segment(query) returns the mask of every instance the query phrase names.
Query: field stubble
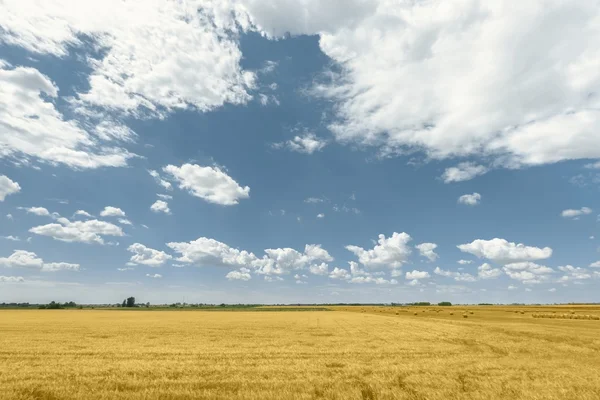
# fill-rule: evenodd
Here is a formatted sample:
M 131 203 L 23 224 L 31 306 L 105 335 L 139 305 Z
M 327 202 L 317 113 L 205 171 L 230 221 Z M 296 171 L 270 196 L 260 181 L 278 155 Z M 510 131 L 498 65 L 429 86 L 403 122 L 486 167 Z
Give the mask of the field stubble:
M 193 312 L 163 311 L 131 312 L 107 310 L 0 311 L 0 399 L 362 399 L 595 399 L 600 399 L 600 322 L 591 320 L 531 318 L 536 310 L 503 308 L 446 308 L 334 307 L 335 312 Z M 584 310 L 597 316 L 600 310 Z

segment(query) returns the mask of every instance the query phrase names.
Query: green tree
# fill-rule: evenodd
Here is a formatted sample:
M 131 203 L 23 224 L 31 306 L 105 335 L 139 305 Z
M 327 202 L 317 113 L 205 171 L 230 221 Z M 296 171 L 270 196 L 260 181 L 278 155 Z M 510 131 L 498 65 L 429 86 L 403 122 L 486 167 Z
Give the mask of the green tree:
M 126 306 L 129 307 L 135 307 L 135 297 L 128 297 L 126 301 Z

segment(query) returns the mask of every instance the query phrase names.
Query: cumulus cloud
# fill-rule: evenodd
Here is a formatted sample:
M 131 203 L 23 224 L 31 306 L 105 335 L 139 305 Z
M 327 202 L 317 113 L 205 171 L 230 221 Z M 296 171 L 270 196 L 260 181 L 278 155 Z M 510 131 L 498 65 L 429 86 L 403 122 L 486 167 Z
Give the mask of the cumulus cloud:
M 470 180 L 476 177 L 485 174 L 490 170 L 487 167 L 470 162 L 463 162 L 454 167 L 447 168 L 442 175 L 442 178 L 446 184 L 447 183 L 460 182 Z
M 562 217 L 567 218 L 575 218 L 583 215 L 587 215 L 591 214 L 593 210 L 587 207 L 583 207 L 580 209 L 571 209 L 563 210 L 561 214 Z
M 275 143 L 272 147 L 280 149 L 284 148 L 292 151 L 301 153 L 310 154 L 323 149 L 328 143 L 324 140 L 319 138 L 314 134 L 308 133 L 302 136 L 296 136 L 291 140 L 285 142 Z
M 81 216 L 89 218 L 93 218 L 93 215 L 83 210 L 79 210 L 74 213 L 74 216 Z
M 25 268 L 32 269 L 44 272 L 54 272 L 63 270 L 76 271 L 80 271 L 80 265 L 76 264 L 61 262 L 45 263 L 42 259 L 38 257 L 36 253 L 23 250 L 16 250 L 8 257 L 4 257 L 0 258 L 0 265 L 9 268 Z
M 23 210 L 24 210 L 28 213 L 34 214 L 40 216 L 50 216 L 50 213 L 46 208 L 42 207 L 28 207 L 30 208 L 22 207 L 18 207 L 18 209 Z
M 323 213 L 321 213 L 317 215 L 318 220 L 319 219 L 321 219 L 325 218 L 325 214 Z
M 231 2 L 200 1 L 178 2 L 161 1 L 149 3 L 142 1 L 126 2 L 111 0 L 99 3 L 87 2 L 83 5 L 69 0 L 49 0 L 39 4 L 32 1 L 9 0 L 0 4 L 0 41 L 21 47 L 32 52 L 63 57 L 73 48 L 86 46 L 81 37 L 92 38 L 96 47 L 104 49 L 102 54 L 88 60 L 92 71 L 88 79 L 89 88 L 78 94 L 76 104 L 83 108 L 104 109 L 137 116 L 142 115 L 163 116 L 170 111 L 190 109 L 204 111 L 212 110 L 225 104 L 244 104 L 252 98 L 248 91 L 255 87 L 255 74 L 240 68 L 241 53 L 238 47 L 235 33 L 240 25 L 248 25 L 242 20 L 236 23 Z M 170 51 L 163 51 L 166 42 Z
M 0 283 L 20 283 L 25 282 L 25 279 L 23 277 L 11 276 L 0 276 Z
M 68 271 L 79 271 L 80 269 L 80 265 L 78 264 L 69 263 L 61 262 L 57 262 L 53 263 L 44 263 L 42 268 L 41 271 L 45 272 Z
M 13 194 L 18 193 L 21 189 L 20 185 L 16 182 L 12 181 L 11 179 L 4 175 L 0 175 L 0 202 L 4 201 L 7 196 Z M 2 155 L 2 150 L 0 150 L 0 158 Z M 2 136 L 0 132 L 0 139 Z M 1 105 L 1 99 L 0 101 L 0 107 Z
M 236 268 L 247 268 L 257 274 L 266 275 L 281 275 L 288 274 L 292 271 L 303 270 L 322 261 L 327 262 L 333 261 L 333 257 L 319 245 L 310 244 L 305 246 L 303 253 L 291 248 L 264 249 L 265 255 L 261 258 L 257 257 L 254 253 L 230 247 L 226 244 L 210 238 L 203 237 L 190 242 L 171 242 L 166 245 L 181 255 L 177 258 L 178 262 L 200 266 L 210 266 Z
M 493 268 L 490 264 L 486 263 L 485 263 L 478 267 L 478 275 L 477 275 L 479 279 L 494 279 L 502 275 L 502 270 L 498 268 Z
M 30 229 L 29 232 L 44 236 L 48 236 L 60 241 L 104 244 L 103 236 L 125 236 L 121 227 L 104 221 L 95 220 L 77 221 L 72 222 L 64 218 L 59 218 L 56 223 L 38 226 Z
M 434 251 L 438 246 L 434 243 L 423 243 L 415 246 L 419 251 L 420 255 L 427 258 L 432 262 L 438 259 L 439 255 Z
M 434 271 L 435 274 L 446 277 L 452 278 L 457 281 L 468 282 L 474 282 L 478 279 L 476 277 L 472 275 L 467 273 L 457 272 L 446 270 L 444 270 L 438 267 L 436 267 Z
M 239 203 L 239 200 L 249 198 L 250 189 L 248 186 L 242 187 L 232 178 L 218 167 L 204 167 L 194 164 L 183 164 L 180 168 L 173 165 L 168 165 L 162 169 L 171 175 L 178 181 L 180 189 L 186 190 L 192 195 L 203 199 L 211 203 L 223 205 L 235 205 Z
M 470 157 L 490 159 L 492 166 L 514 167 L 552 163 L 564 160 L 600 158 L 600 114 L 597 97 L 588 94 L 598 92 L 600 81 L 598 62 L 598 40 L 588 39 L 600 37 L 597 3 L 583 3 L 538 1 L 523 3 L 515 7 L 501 3 L 485 1 L 450 2 L 440 0 L 423 2 L 367 1 L 344 3 L 342 16 L 322 11 L 322 2 L 304 1 L 293 5 L 268 2 L 262 6 L 255 0 L 246 6 L 253 22 L 267 35 L 280 35 L 286 31 L 320 35 L 319 45 L 322 51 L 341 67 L 340 72 L 330 74 L 331 80 L 316 87 L 314 91 L 337 102 L 335 110 L 338 119 L 329 125 L 338 140 L 380 147 L 386 153 L 423 150 L 429 158 Z M 306 17 L 293 22 L 284 13 L 291 9 Z
M 504 271 L 511 279 L 518 280 L 525 284 L 536 284 L 541 282 L 547 280 L 549 275 L 556 272 L 551 268 L 528 261 L 526 262 L 519 262 L 506 264 L 503 268 Z
M 578 281 L 590 279 L 592 278 L 592 274 L 587 270 L 583 268 L 579 267 L 575 267 L 571 265 L 564 266 L 559 266 L 558 269 L 562 272 L 566 274 L 559 278 L 558 282 L 563 283 L 570 281 Z
M 127 219 L 123 218 L 119 218 L 118 221 L 120 224 L 127 225 L 133 225 L 131 221 Z
M 96 168 L 110 166 L 115 167 L 124 166 L 133 155 L 122 148 L 110 145 L 114 138 L 99 135 L 92 129 L 88 130 L 75 120 L 68 120 L 56 109 L 54 101 L 58 96 L 59 89 L 51 80 L 36 69 L 27 67 L 10 68 L 0 60 L 0 154 L 0 158 L 16 159 L 26 164 L 32 159 L 52 164 L 61 164 L 78 169 Z M 0 4 L 0 42 L 10 41 L 11 29 L 29 26 L 49 34 L 49 26 L 44 27 L 40 20 L 33 22 L 29 18 L 37 19 L 32 15 L 42 11 L 49 4 L 45 3 L 43 7 L 36 7 L 17 1 L 11 1 L 11 5 L 4 3 Z M 104 124 L 105 131 L 128 129 L 115 123 L 111 123 L 107 120 Z M 36 12 L 27 12 L 25 19 L 20 19 L 16 14 L 32 7 L 36 8 Z M 2 188 L 4 179 L 0 179 L 0 188 Z M 12 189 L 18 191 L 13 184 Z M 75 7 L 66 6 L 71 9 Z
M 310 265 L 309 270 L 311 274 L 316 275 L 323 276 L 327 276 L 329 273 L 329 268 L 327 263 L 322 263 L 320 264 L 314 264 Z
M 552 255 L 552 249 L 548 247 L 542 248 L 527 246 L 523 244 L 510 242 L 504 239 L 495 238 L 491 240 L 484 240 L 478 239 L 468 244 L 464 244 L 457 246 L 461 251 L 472 254 L 480 258 L 485 258 L 498 263 L 506 263 L 520 261 L 530 261 L 550 258 Z
M 591 264 L 590 263 L 590 267 L 595 268 L 600 268 L 600 261 L 596 261 L 598 262 L 595 262 Z
M 170 191 L 171 189 L 172 191 L 172 184 L 169 182 L 161 178 L 160 174 L 157 171 L 153 170 L 148 170 L 149 174 L 155 179 L 155 181 L 165 189 Z
M 237 280 L 248 281 L 251 279 L 250 270 L 246 268 L 240 268 L 240 270 L 238 271 L 232 271 L 227 274 L 226 277 L 229 280 Z
M 350 267 L 350 271 L 341 268 L 335 267 L 333 271 L 329 274 L 329 279 L 340 280 L 355 284 L 367 284 L 371 283 L 381 285 L 395 285 L 399 282 L 395 279 L 386 279 L 382 277 L 383 273 L 371 273 L 360 268 L 358 263 L 351 261 L 349 263 Z
M 161 279 L 163 276 L 160 274 L 146 274 L 147 277 L 155 279 Z
M 157 267 L 161 266 L 168 260 L 172 259 L 172 256 L 162 251 L 161 251 L 146 247 L 145 245 L 138 243 L 134 243 L 128 247 L 128 251 L 135 254 L 130 258 L 130 263 L 137 264 L 148 265 L 146 266 Z
M 457 263 L 463 265 L 467 265 L 473 263 L 473 261 L 472 260 L 468 260 L 460 259 L 462 260 L 458 260 Z
M 119 208 L 114 207 L 110 206 L 108 206 L 104 208 L 104 209 L 100 214 L 100 216 L 105 217 L 126 217 L 126 215 L 124 211 Z
M 158 197 L 163 200 L 171 200 L 173 197 L 171 195 L 161 194 L 157 194 Z
M 167 202 L 162 200 L 157 200 L 156 202 L 152 204 L 150 208 L 152 212 L 158 213 L 163 212 L 161 213 L 170 214 L 170 212 L 171 212 Z
M 350 280 L 352 276 L 348 270 L 341 268 L 335 267 L 331 272 L 328 277 L 332 279 L 343 280 Z
M 478 193 L 475 193 L 471 194 L 466 194 L 459 197 L 458 202 L 458 203 L 473 206 L 480 204 L 480 203 L 482 196 Z
M 405 278 L 408 280 L 417 280 L 430 278 L 430 274 L 426 271 L 422 271 L 414 270 L 411 272 L 406 272 Z
M 371 269 L 384 268 L 395 269 L 401 267 L 408 259 L 411 253 L 411 250 L 408 244 L 412 239 L 407 233 L 400 233 L 394 232 L 390 238 L 386 238 L 384 234 L 379 235 L 378 243 L 373 249 L 367 250 L 357 246 L 351 245 L 346 246 L 346 249 L 353 253 L 357 256 L 360 263 L 366 267 Z

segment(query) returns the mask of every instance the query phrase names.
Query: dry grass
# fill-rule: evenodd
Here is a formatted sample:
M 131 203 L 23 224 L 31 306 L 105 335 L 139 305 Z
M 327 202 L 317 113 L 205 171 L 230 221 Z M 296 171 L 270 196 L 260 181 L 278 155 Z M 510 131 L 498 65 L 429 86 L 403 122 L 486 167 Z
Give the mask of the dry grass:
M 599 308 L 576 309 L 566 308 L 455 307 L 419 310 L 416 317 L 405 309 L 389 307 L 334 307 L 338 312 L 219 312 L 63 310 L 0 311 L 0 399 L 350 399 L 368 400 L 387 399 L 600 399 L 600 379 L 597 372 L 600 367 L 600 323 L 591 319 L 532 318 L 531 313 L 540 314 L 600 315 Z

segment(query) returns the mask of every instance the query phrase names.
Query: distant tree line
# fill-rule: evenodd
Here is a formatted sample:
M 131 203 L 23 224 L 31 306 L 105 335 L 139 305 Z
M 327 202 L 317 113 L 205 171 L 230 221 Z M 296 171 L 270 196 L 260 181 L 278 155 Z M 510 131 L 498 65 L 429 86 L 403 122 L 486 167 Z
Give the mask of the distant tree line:
M 76 303 L 72 301 L 63 303 L 52 301 L 44 306 L 43 304 L 38 306 L 38 309 L 57 309 L 74 308 L 78 307 Z

